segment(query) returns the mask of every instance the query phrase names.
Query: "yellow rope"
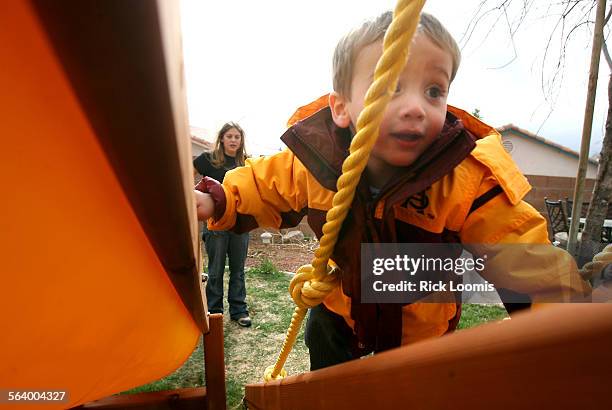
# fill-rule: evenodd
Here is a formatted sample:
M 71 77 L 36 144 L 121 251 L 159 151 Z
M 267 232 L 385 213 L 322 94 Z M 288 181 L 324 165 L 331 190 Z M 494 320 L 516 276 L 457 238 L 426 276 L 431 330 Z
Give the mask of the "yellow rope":
M 586 263 L 580 271 L 580 275 L 585 279 L 592 279 L 596 275 L 600 273 L 607 265 L 612 263 L 612 244 L 609 244 L 600 252 L 596 254 L 593 258 L 592 262 Z
M 332 200 L 332 208 L 328 211 L 319 248 L 315 252 L 315 257 L 311 265 L 301 266 L 290 284 L 290 291 L 296 305 L 286 337 L 275 365 L 267 367 L 263 380 L 268 381 L 287 376 L 283 366 L 296 338 L 308 308 L 318 305 L 338 285 L 338 280 L 328 266 L 329 259 L 336 243 L 341 226 L 353 201 L 355 191 L 362 173 L 366 166 L 370 152 L 378 136 L 378 131 L 385 109 L 395 90 L 398 78 L 406 62 L 411 42 L 419 22 L 419 14 L 426 0 L 398 0 L 394 13 L 393 20 L 386 33 L 383 44 L 383 53 L 375 69 L 374 80 L 366 95 L 363 109 L 356 123 L 357 132 L 350 145 L 350 154 L 344 162 L 342 168 L 342 173 L 337 182 L 337 191 Z

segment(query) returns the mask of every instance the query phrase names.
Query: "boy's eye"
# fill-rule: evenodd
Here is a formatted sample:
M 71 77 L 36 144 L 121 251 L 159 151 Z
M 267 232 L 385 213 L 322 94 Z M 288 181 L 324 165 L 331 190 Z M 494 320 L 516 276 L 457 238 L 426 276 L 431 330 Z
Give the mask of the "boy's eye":
M 400 92 L 401 92 L 402 88 L 400 83 L 398 80 L 398 82 L 395 89 L 394 93 L 396 93 L 396 94 Z
M 426 91 L 427 96 L 431 98 L 437 99 L 442 97 L 444 96 L 444 92 L 441 88 L 437 86 L 429 87 Z

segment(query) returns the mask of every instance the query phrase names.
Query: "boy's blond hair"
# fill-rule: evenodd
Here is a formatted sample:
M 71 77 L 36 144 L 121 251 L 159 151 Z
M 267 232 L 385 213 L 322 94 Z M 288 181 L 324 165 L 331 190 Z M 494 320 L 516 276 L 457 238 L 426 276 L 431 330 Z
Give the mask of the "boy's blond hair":
M 354 63 L 359 52 L 365 47 L 377 41 L 382 39 L 392 20 L 392 11 L 387 11 L 376 18 L 365 22 L 358 28 L 347 33 L 337 44 L 333 58 L 333 85 L 334 91 L 347 98 L 351 99 L 351 86 Z M 453 65 L 450 81 L 454 79 L 460 63 L 461 53 L 453 37 L 437 19 L 428 13 L 421 13 L 417 32 L 425 34 L 431 41 L 451 55 Z

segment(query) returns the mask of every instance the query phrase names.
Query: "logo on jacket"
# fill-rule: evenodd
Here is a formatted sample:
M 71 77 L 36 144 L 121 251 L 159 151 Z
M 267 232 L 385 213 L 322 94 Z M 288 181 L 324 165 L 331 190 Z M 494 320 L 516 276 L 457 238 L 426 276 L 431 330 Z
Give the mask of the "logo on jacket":
M 409 206 L 415 209 L 418 214 L 425 215 L 432 220 L 435 216 L 430 213 L 425 214 L 425 209 L 429 206 L 430 202 L 426 190 L 421 192 L 410 197 L 404 202 L 403 207 L 408 208 Z

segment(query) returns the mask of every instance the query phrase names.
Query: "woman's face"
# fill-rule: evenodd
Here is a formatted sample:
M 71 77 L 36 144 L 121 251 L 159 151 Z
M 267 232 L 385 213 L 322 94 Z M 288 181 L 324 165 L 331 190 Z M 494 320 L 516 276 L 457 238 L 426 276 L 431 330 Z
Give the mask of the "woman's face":
M 240 132 L 235 128 L 231 128 L 225 132 L 221 139 L 221 143 L 224 149 L 224 154 L 229 155 L 227 156 L 235 157 L 242 144 L 242 137 Z

